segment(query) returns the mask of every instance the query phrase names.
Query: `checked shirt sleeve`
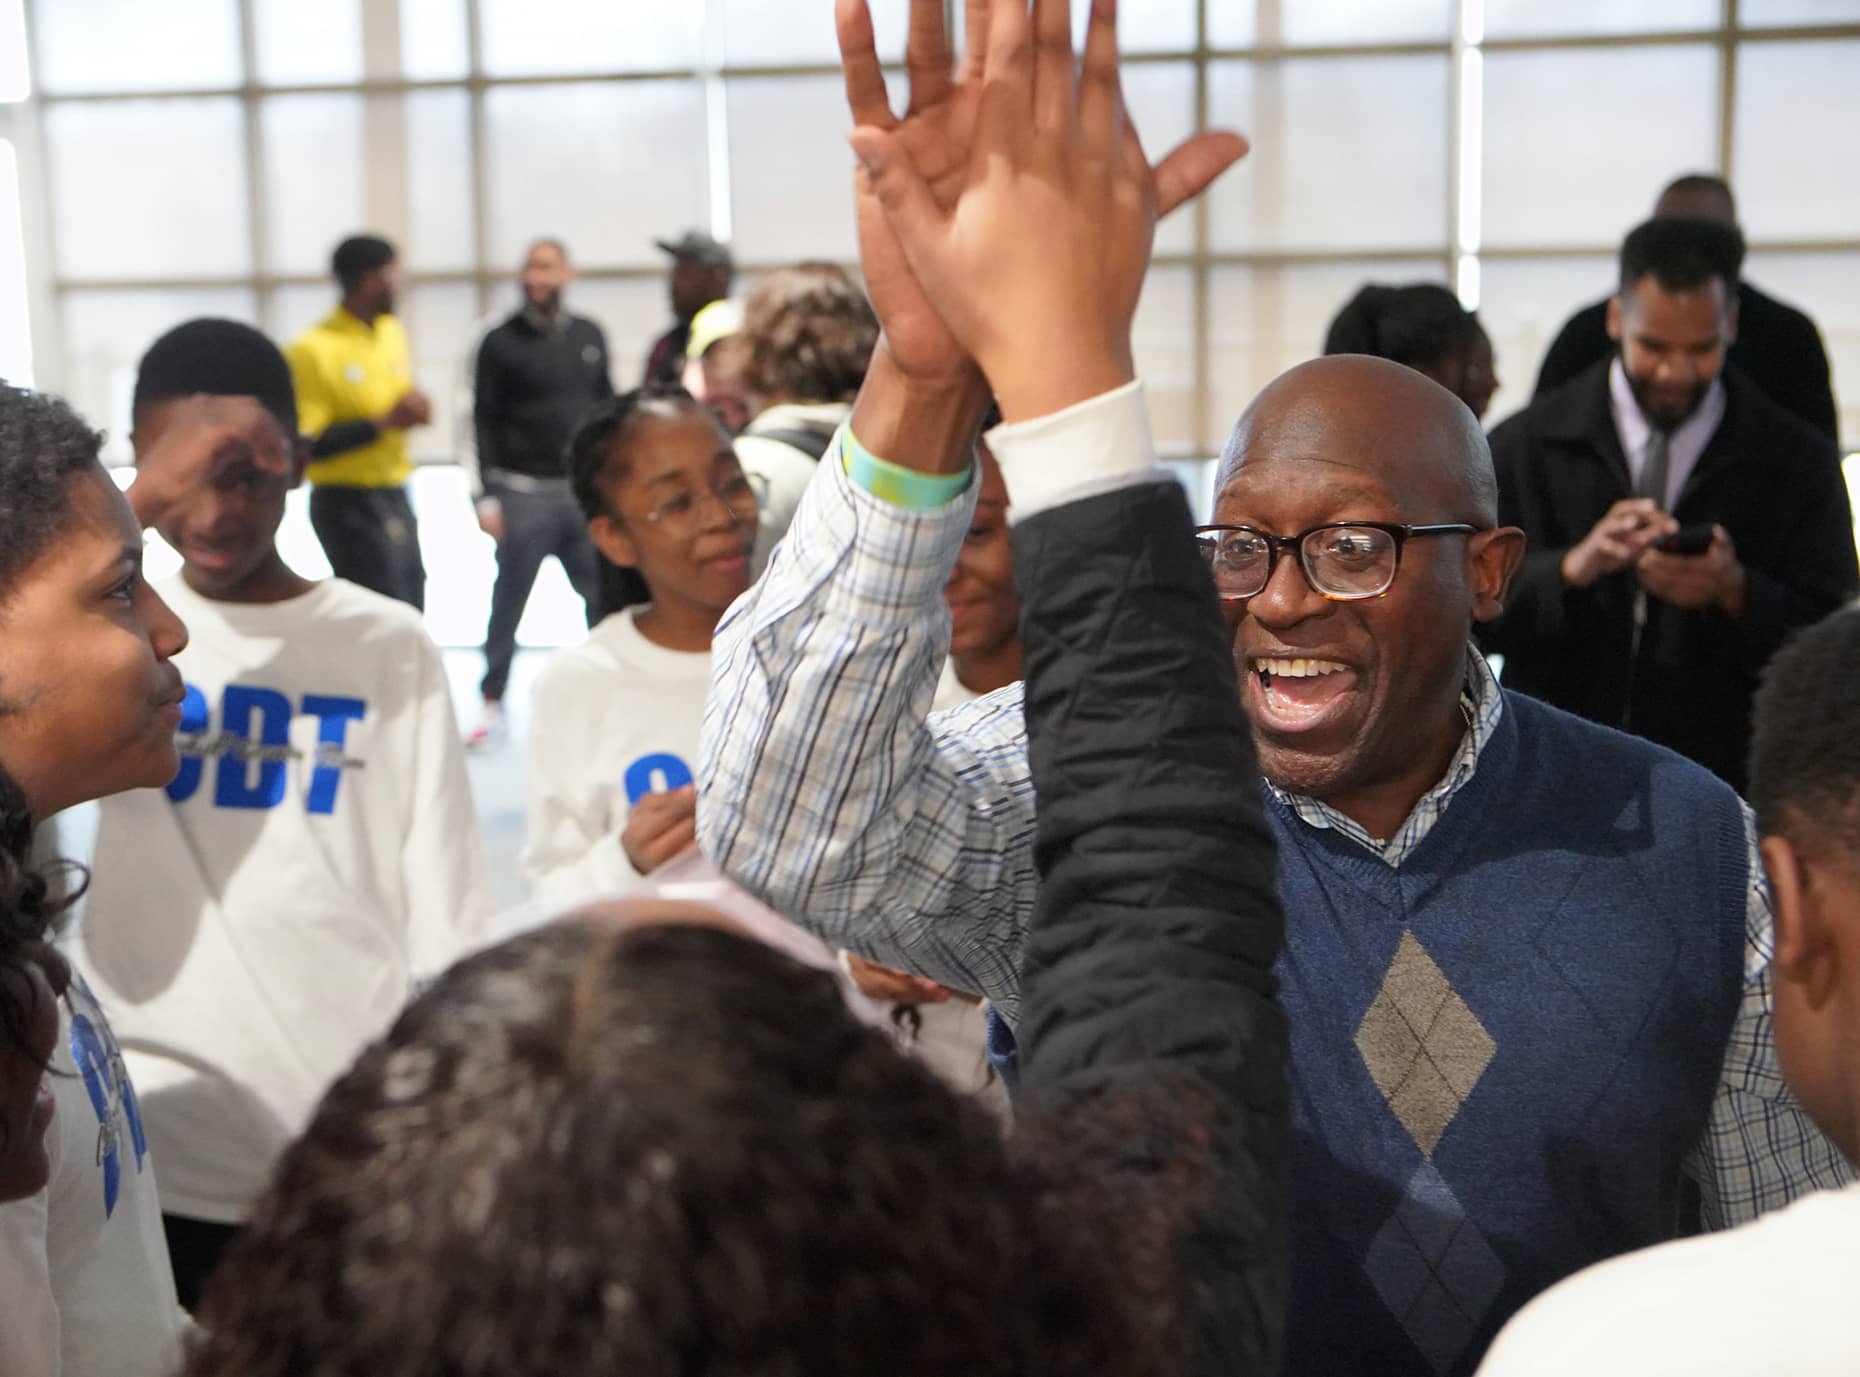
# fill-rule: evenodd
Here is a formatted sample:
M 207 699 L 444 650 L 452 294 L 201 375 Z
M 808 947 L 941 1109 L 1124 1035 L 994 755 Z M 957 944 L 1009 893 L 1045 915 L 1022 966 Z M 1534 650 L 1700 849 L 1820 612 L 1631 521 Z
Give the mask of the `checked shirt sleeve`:
M 929 707 L 948 650 L 949 617 L 941 594 L 972 520 L 973 489 L 939 509 L 908 511 L 862 490 L 830 456 L 818 470 L 763 578 L 728 612 L 713 641 L 713 675 L 700 760 L 698 826 L 703 851 L 732 879 L 829 943 L 992 1000 L 1010 1022 L 1017 1015 L 1020 950 L 1036 884 L 1031 848 L 1035 814 L 1018 685 L 933 719 Z
M 1777 1058 L 1774 1034 L 1771 961 L 1774 953 L 1774 918 L 1752 818 L 1746 808 L 1745 822 L 1750 852 L 1747 953 L 1744 994 L 1727 1049 L 1721 1080 L 1703 1140 L 1694 1154 L 1692 1169 L 1701 1187 L 1703 1224 L 1710 1229 L 1735 1227 L 1810 1192 L 1852 1183 L 1855 1173 L 1838 1149 L 1822 1134 L 1785 1083 Z

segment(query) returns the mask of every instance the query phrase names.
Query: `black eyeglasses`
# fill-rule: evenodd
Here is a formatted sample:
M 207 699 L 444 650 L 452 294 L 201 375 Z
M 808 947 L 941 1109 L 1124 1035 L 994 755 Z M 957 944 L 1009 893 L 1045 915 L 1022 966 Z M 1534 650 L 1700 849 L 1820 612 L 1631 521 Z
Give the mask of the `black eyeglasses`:
M 1338 522 L 1317 526 L 1293 536 L 1281 537 L 1246 526 L 1204 526 L 1194 533 L 1198 548 L 1212 572 L 1218 594 L 1224 599 L 1248 599 L 1265 590 L 1282 552 L 1296 549 L 1304 576 L 1314 591 L 1329 600 L 1350 601 L 1376 598 L 1386 593 L 1395 581 L 1403 546 L 1411 538 L 1476 533 L 1481 528 L 1461 523 L 1414 525 L 1372 522 Z

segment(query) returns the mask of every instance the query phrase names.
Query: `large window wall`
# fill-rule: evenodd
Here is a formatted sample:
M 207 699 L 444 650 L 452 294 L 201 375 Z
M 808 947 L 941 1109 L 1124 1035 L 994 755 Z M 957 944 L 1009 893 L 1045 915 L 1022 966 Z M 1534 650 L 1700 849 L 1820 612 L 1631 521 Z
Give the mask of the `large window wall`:
M 14 122 L 45 200 L 26 252 L 48 318 L 37 323 L 38 374 L 109 426 L 120 458 L 134 358 L 160 328 L 192 313 L 229 313 L 287 339 L 330 307 L 325 255 L 341 235 L 368 226 L 400 242 L 410 282 L 403 311 L 439 422 L 419 436 L 425 504 L 464 503 L 452 456 L 455 387 L 476 321 L 512 301 L 515 260 L 535 234 L 564 237 L 583 266 L 574 304 L 606 325 L 619 363 L 630 371 L 667 314 L 655 239 L 697 224 L 731 240 L 749 270 L 803 257 L 855 258 L 831 0 L 164 0 L 28 0 L 35 96 Z M 1153 153 L 1202 123 L 1240 127 L 1256 150 L 1212 195 L 1164 227 L 1138 325 L 1138 351 L 1163 446 L 1185 462 L 1215 453 L 1245 401 L 1273 374 L 1316 351 L 1330 315 L 1364 279 L 1443 279 L 1483 311 L 1504 379 L 1492 419 L 1523 403 L 1548 340 L 1567 313 L 1608 290 L 1613 246 L 1675 172 L 1722 170 L 1740 192 L 1754 280 L 1815 312 L 1834 357 L 1847 437 L 1860 437 L 1860 0 L 1122 0 L 1128 98 Z M 901 58 L 906 0 L 872 0 L 882 51 Z M 474 639 L 483 623 L 473 606 L 434 609 L 441 638 Z

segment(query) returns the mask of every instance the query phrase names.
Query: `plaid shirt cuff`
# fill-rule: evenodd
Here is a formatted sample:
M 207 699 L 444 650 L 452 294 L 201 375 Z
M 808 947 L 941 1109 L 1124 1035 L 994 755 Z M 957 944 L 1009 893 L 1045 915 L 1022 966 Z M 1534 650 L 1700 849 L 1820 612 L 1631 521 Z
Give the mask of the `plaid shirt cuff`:
M 941 594 L 972 523 L 977 488 L 971 482 L 955 500 L 938 507 L 913 509 L 898 505 L 865 489 L 838 463 L 822 463 L 796 515 L 791 537 L 783 543 L 808 569 L 806 583 L 827 586 L 832 614 L 878 630 L 905 627 L 922 618 L 926 607 L 941 609 Z M 862 557 L 847 558 L 855 543 Z

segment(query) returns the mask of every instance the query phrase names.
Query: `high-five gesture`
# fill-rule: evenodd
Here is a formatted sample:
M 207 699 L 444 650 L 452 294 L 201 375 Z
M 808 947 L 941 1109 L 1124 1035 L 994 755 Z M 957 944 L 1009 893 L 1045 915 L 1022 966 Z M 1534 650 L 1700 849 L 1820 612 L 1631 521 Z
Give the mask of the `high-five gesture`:
M 938 205 L 953 206 L 967 176 L 969 152 L 980 107 L 989 0 L 967 0 L 968 47 L 960 69 L 953 71 L 942 0 L 912 0 L 906 61 L 910 76 L 910 103 L 903 119 L 893 115 L 866 0 L 838 0 L 836 13 L 847 98 L 856 126 L 886 133 L 917 170 Z M 953 338 L 912 273 L 865 169 L 855 172 L 855 195 L 861 259 L 867 290 L 883 327 L 890 360 L 909 378 L 933 382 L 958 379 L 973 367 L 968 354 Z
M 1047 413 L 1119 385 L 1130 378 L 1129 335 L 1158 215 L 1198 193 L 1246 151 L 1238 135 L 1208 132 L 1193 136 L 1152 171 L 1125 114 L 1118 74 L 1115 0 L 1094 0 L 1082 68 L 1074 62 L 1068 0 L 1002 0 L 969 0 L 971 54 L 953 80 L 936 0 L 914 0 L 912 15 L 912 112 L 897 122 L 884 103 L 863 0 L 840 0 L 842 47 L 857 126 L 851 139 L 861 166 L 861 229 L 869 286 L 901 371 L 909 358 L 953 360 L 949 339 L 983 367 L 1009 419 Z M 948 340 L 922 329 L 920 304 L 930 306 L 947 328 Z M 918 291 L 896 290 L 898 257 L 908 265 Z M 883 227 L 873 224 L 872 202 L 883 212 Z M 887 306 L 905 308 L 895 324 Z

